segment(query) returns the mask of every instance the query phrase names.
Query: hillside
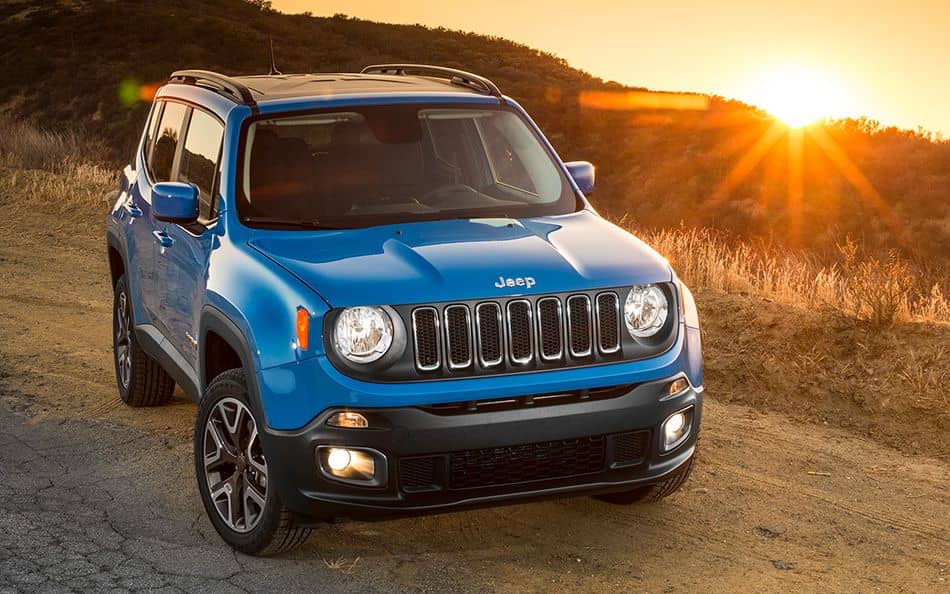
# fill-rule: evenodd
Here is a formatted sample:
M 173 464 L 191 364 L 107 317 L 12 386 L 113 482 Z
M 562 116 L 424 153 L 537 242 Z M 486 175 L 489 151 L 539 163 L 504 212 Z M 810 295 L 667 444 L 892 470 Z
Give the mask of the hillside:
M 814 127 L 801 136 L 792 134 L 762 113 L 740 103 L 711 97 L 705 109 L 617 109 L 630 104 L 622 94 L 613 102 L 591 92 L 627 93 L 635 90 L 596 79 L 552 55 L 501 39 L 440 29 L 380 24 L 342 17 L 324 18 L 263 12 L 241 0 L 157 0 L 141 4 L 95 0 L 44 3 L 7 0 L 0 4 L 0 108 L 7 117 L 30 119 L 46 128 L 77 130 L 88 141 L 102 141 L 104 159 L 115 165 L 125 158 L 140 129 L 147 105 L 137 84 L 160 83 L 175 68 L 200 67 L 230 73 L 264 73 L 269 67 L 268 39 L 273 38 L 280 68 L 285 72 L 354 71 L 369 63 L 393 61 L 427 62 L 473 70 L 489 76 L 530 111 L 565 159 L 588 159 L 598 164 L 599 184 L 593 199 L 598 208 L 615 218 L 626 217 L 639 228 L 714 227 L 729 237 L 763 240 L 778 247 L 804 248 L 827 263 L 841 259 L 836 246 L 849 234 L 861 250 L 880 254 L 891 248 L 918 262 L 927 287 L 936 282 L 947 288 L 946 256 L 950 251 L 950 142 L 934 140 L 927 135 L 883 128 L 869 121 L 848 121 Z M 662 104 L 665 95 L 649 95 Z

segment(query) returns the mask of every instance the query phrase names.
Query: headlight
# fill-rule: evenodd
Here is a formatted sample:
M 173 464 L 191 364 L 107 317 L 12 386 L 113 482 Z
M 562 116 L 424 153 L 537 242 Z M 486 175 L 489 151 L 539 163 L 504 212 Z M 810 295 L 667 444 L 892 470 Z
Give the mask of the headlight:
M 665 293 L 658 285 L 652 284 L 634 286 L 629 292 L 624 305 L 624 320 L 628 331 L 632 337 L 646 338 L 655 335 L 664 325 L 668 316 L 669 304 Z
M 382 308 L 376 307 L 360 306 L 344 309 L 336 320 L 334 336 L 335 348 L 340 355 L 351 361 L 358 363 L 368 363 L 378 360 L 388 351 L 393 341 L 393 324 L 388 314 Z

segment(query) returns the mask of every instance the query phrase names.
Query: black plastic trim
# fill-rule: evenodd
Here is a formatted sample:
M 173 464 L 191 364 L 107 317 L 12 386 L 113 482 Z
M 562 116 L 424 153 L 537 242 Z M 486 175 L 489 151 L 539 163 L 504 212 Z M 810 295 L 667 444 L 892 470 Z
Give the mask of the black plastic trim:
M 135 325 L 136 339 L 143 350 L 152 358 L 158 362 L 191 399 L 197 402 L 200 398 L 201 391 L 199 387 L 197 374 L 178 351 L 154 325 L 148 324 Z

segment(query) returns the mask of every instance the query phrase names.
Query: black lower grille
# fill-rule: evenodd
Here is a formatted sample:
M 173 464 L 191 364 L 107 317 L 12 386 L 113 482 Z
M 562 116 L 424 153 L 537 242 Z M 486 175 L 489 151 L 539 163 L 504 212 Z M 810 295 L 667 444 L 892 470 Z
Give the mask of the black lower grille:
M 650 431 L 645 430 L 633 432 L 625 433 L 614 436 L 613 441 L 614 445 L 613 464 L 614 467 L 623 466 L 631 466 L 640 464 L 645 460 L 648 452 Z
M 449 457 L 449 488 L 454 490 L 495 486 L 597 473 L 604 471 L 606 452 L 606 437 L 598 436 L 495 448 L 471 450 L 452 453 Z
M 409 493 L 432 491 L 439 489 L 436 473 L 438 458 L 431 457 L 423 457 L 402 459 L 399 466 L 400 486 L 403 491 Z

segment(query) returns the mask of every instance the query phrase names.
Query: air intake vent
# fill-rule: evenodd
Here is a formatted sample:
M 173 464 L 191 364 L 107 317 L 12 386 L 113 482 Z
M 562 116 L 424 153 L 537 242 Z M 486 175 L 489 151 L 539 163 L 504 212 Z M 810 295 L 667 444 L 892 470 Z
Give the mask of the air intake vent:
M 472 364 L 472 354 L 471 317 L 468 307 L 464 305 L 452 305 L 445 308 L 444 312 L 446 329 L 446 355 L 450 369 L 459 369 L 467 367 Z
M 596 298 L 596 306 L 598 337 L 598 345 L 601 353 L 608 354 L 617 352 L 620 348 L 620 322 L 619 297 L 614 293 L 609 292 L 599 294 Z
M 575 295 L 567 298 L 568 322 L 571 355 L 575 357 L 586 357 L 592 354 L 591 311 L 590 297 L 583 295 Z
M 539 300 L 537 304 L 538 318 L 539 351 L 542 359 L 546 361 L 552 361 L 560 359 L 563 353 L 562 310 L 561 301 L 554 297 L 548 297 Z
M 526 300 L 509 301 L 507 308 L 508 320 L 508 332 L 509 354 L 513 363 L 521 365 L 527 364 L 532 360 L 533 350 L 533 329 L 532 310 L 530 302 Z
M 425 307 L 414 310 L 412 314 L 413 336 L 416 364 L 417 368 L 422 371 L 432 371 L 438 369 L 441 364 L 440 356 L 438 312 L 433 308 Z
M 603 472 L 605 465 L 605 438 L 600 436 L 485 449 L 469 450 L 452 453 L 449 457 L 449 488 L 455 490 L 496 486 Z
M 503 361 L 504 355 L 503 351 L 502 316 L 501 307 L 496 303 L 481 303 L 476 308 L 476 319 L 479 359 L 480 364 L 486 368 L 500 365 Z

